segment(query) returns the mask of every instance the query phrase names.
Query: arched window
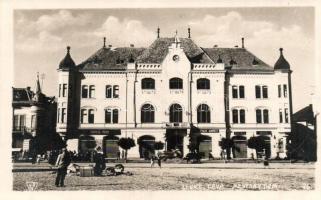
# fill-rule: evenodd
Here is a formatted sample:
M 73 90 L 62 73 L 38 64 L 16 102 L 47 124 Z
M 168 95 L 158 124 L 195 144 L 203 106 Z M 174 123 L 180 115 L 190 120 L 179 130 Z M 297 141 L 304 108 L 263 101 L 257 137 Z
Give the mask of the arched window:
M 205 78 L 201 78 L 197 80 L 197 89 L 210 89 L 210 80 Z
M 202 104 L 198 106 L 197 111 L 197 122 L 200 123 L 210 123 L 211 119 L 209 106 L 205 104 Z
M 171 78 L 169 82 L 169 88 L 172 89 L 183 89 L 183 80 L 180 78 Z
M 154 123 L 154 115 L 155 111 L 153 106 L 150 104 L 144 104 L 141 109 L 141 123 Z
M 182 107 L 178 104 L 172 104 L 170 107 L 170 122 L 182 122 Z
M 141 84 L 142 89 L 155 89 L 155 80 L 151 78 L 146 78 L 142 79 L 142 86 Z

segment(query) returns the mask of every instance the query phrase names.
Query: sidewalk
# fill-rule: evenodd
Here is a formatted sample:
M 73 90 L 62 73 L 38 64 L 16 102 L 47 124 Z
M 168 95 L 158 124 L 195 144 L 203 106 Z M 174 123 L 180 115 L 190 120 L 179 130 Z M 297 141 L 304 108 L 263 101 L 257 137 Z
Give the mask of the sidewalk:
M 268 167 L 266 167 L 261 163 L 212 163 L 190 164 L 164 163 L 163 163 L 161 167 L 166 169 L 177 168 L 191 168 L 214 169 L 270 169 L 315 169 L 314 163 L 270 163 Z M 12 172 L 21 172 L 44 171 L 54 171 L 56 168 L 47 163 L 34 164 L 30 163 L 13 163 L 13 167 Z M 150 163 L 121 163 L 127 168 L 150 168 Z M 81 166 L 85 166 L 94 165 L 94 163 L 74 163 Z M 107 167 L 114 166 L 118 163 L 106 163 Z

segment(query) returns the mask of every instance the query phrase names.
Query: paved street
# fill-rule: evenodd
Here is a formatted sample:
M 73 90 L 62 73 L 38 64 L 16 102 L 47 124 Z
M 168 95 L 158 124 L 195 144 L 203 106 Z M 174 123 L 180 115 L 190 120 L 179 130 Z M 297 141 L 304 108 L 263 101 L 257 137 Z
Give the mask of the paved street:
M 217 163 L 195 164 L 164 164 L 163 168 L 150 168 L 147 163 L 131 163 L 125 164 L 125 170 L 133 173 L 132 177 L 126 175 L 103 177 L 81 177 L 74 175 L 68 175 L 65 182 L 66 187 L 57 189 L 54 185 L 55 174 L 47 164 L 33 165 L 26 163 L 14 164 L 13 169 L 18 172 L 13 172 L 13 190 L 28 190 L 26 182 L 36 182 L 37 186 L 36 190 L 307 190 L 314 189 L 315 185 L 314 180 L 314 165 L 302 163 L 293 164 L 285 163 L 271 163 L 268 168 L 264 168 L 263 163 Z M 108 164 L 109 167 L 115 164 Z M 30 169 L 35 169 L 30 173 Z M 89 165 L 84 163 L 81 165 Z

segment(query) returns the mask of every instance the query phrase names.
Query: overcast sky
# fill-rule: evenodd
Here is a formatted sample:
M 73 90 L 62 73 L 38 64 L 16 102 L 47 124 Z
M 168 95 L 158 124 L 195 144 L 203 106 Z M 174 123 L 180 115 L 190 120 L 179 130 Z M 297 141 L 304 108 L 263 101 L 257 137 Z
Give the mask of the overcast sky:
M 264 61 L 273 66 L 279 56 L 278 48 L 283 47 L 285 57 L 289 62 L 293 71 L 293 102 L 295 111 L 311 103 L 311 94 L 313 90 L 314 80 L 314 8 L 295 8 L 228 8 L 184 9 L 128 9 L 72 10 L 16 10 L 14 14 L 15 52 L 15 74 L 14 87 L 21 87 L 31 86 L 34 90 L 36 73 L 45 74 L 43 82 L 43 91 L 48 95 L 57 96 L 57 69 L 59 63 L 66 53 L 66 46 L 71 45 L 71 54 L 77 65 L 103 46 L 102 38 L 107 36 L 107 43 L 116 46 L 128 46 L 133 43 L 136 47 L 146 47 L 151 44 L 156 37 L 156 30 L 159 25 L 161 32 L 161 37 L 173 37 L 177 29 L 179 37 L 187 37 L 187 26 L 191 27 L 192 39 L 202 47 L 211 47 L 216 44 L 220 47 L 232 47 L 241 43 L 241 38 L 245 37 L 245 47 Z

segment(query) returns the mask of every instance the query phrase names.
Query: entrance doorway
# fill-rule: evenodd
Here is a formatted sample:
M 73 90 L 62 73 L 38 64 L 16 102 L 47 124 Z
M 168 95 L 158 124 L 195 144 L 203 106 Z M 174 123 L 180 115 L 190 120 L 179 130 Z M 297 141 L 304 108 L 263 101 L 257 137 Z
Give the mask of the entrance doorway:
M 180 154 L 180 158 L 181 157 L 184 155 L 183 148 L 184 142 L 184 138 L 187 134 L 187 130 L 185 129 L 167 129 L 166 132 L 166 150 L 168 151 L 172 151 L 179 150 Z
M 234 141 L 233 153 L 233 157 L 236 158 L 247 158 L 247 141 L 246 137 L 242 136 L 234 136 L 233 138 L 232 136 L 233 143 Z
M 210 136 L 202 135 L 201 134 L 198 138 L 199 144 L 199 153 L 201 154 L 201 158 L 209 158 L 210 156 L 211 151 L 212 153 L 212 140 Z
M 154 155 L 155 152 L 154 147 L 155 141 L 155 137 L 148 135 L 144 135 L 140 137 L 139 137 L 137 141 L 137 142 L 139 146 L 139 150 L 140 158 L 149 159 L 150 159 L 152 155 Z
M 104 155 L 108 158 L 118 158 L 120 157 L 120 153 L 118 143 L 119 138 L 113 135 L 108 135 L 103 138 L 103 149 Z
M 271 156 L 271 140 L 269 136 L 257 136 L 260 138 L 264 140 L 264 145 L 262 150 L 266 151 L 265 152 L 265 156 L 268 158 L 272 157 Z M 260 157 L 263 157 L 259 155 L 257 155 Z

